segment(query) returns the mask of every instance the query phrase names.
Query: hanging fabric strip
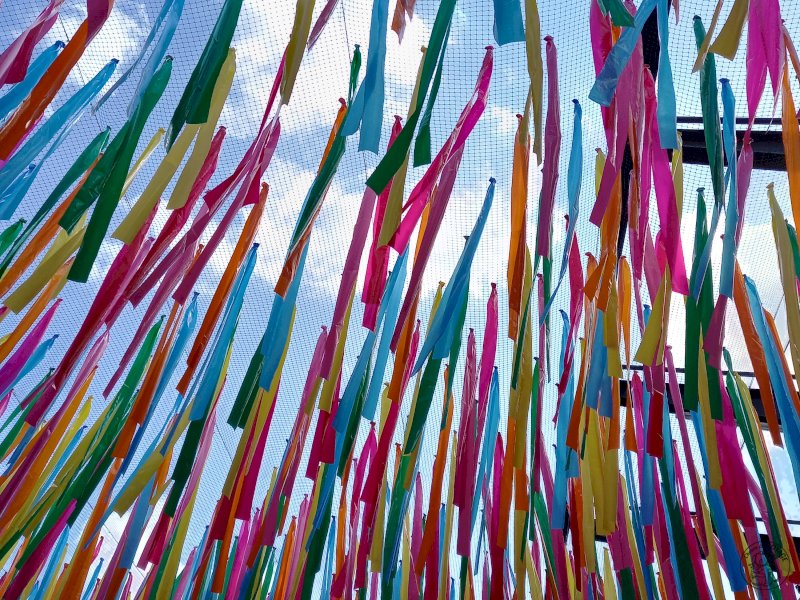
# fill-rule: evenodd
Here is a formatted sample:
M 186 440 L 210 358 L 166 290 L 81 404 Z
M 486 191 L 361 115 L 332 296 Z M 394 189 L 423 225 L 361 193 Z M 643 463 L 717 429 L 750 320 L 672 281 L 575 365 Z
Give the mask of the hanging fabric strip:
M 167 59 L 153 77 L 143 98 L 143 102 L 137 109 L 132 119 L 126 123 L 124 136 L 114 158 L 114 163 L 94 198 L 87 198 L 90 202 L 97 198 L 97 204 L 92 214 L 85 237 L 69 275 L 70 280 L 82 282 L 87 281 L 114 212 L 119 202 L 122 188 L 139 138 L 150 114 L 162 95 L 170 78 L 172 67 L 172 61 Z M 60 223 L 69 223 L 67 214 Z M 77 196 L 73 205 L 78 203 Z M 94 195 L 91 189 L 87 193 Z
M 729 60 L 733 60 L 737 52 L 742 35 L 744 24 L 747 18 L 750 0 L 734 0 L 733 4 L 724 25 L 716 39 L 709 48 L 709 52 L 725 57 Z M 709 36 L 714 31 L 709 30 Z
M 788 73 L 784 71 L 782 81 L 782 115 L 781 119 L 783 144 L 787 171 L 789 194 L 794 224 L 800 223 L 800 131 L 796 114 L 796 106 L 793 100 L 791 88 L 789 84 Z
M 522 291 L 524 275 L 524 263 L 527 235 L 528 176 L 529 169 L 530 149 L 530 141 L 527 129 L 527 119 L 517 114 L 518 126 L 514 141 L 514 149 L 512 167 L 511 196 L 511 234 L 509 244 L 507 275 L 507 280 L 509 299 L 509 317 L 508 334 L 510 338 L 515 339 L 519 326 L 519 316 L 522 311 Z
M 166 146 L 168 150 L 175 141 L 185 124 L 202 124 L 208 121 L 213 92 L 228 53 L 229 47 L 241 12 L 242 0 L 225 0 L 199 60 L 193 71 L 174 112 L 167 133 Z
M 693 19 L 695 32 L 697 37 L 698 23 L 703 34 L 698 39 L 696 38 L 697 50 L 697 56 L 693 65 L 692 73 L 695 73 L 701 69 L 709 56 L 709 46 L 714 35 L 724 0 L 718 0 L 710 22 L 709 29 L 707 33 L 702 25 L 702 19 L 696 14 Z
M 481 211 L 445 290 L 438 310 L 435 315 L 427 336 L 411 373 L 416 374 L 422 367 L 430 355 L 435 359 L 445 357 L 450 347 L 455 331 L 452 316 L 468 282 L 471 265 L 493 202 L 496 180 L 490 177 L 490 181 Z
M 210 219 L 216 212 L 216 207 L 205 205 L 201 206 L 191 227 L 186 233 L 163 258 L 159 264 L 155 264 L 168 247 L 172 240 L 182 229 L 192 212 L 196 203 L 215 171 L 226 131 L 221 127 L 215 136 L 210 150 L 185 205 L 181 208 L 171 212 L 139 269 L 129 284 L 131 289 L 130 302 L 136 307 L 175 261 L 180 259 L 191 247 L 191 253 L 199 242 L 199 236 L 190 235 L 196 225 L 205 219 Z
M 97 112 L 119 87 L 123 85 L 131 74 L 139 65 L 155 39 L 159 29 L 164 25 L 161 35 L 141 73 L 139 83 L 128 107 L 128 117 L 132 116 L 133 111 L 144 93 L 144 85 L 152 76 L 164 58 L 182 14 L 184 0 L 165 0 L 137 56 L 133 62 L 93 107 L 92 112 Z
M 395 10 L 393 15 L 391 29 L 398 35 L 398 43 L 402 43 L 406 25 L 407 25 L 406 16 L 409 22 L 413 19 L 414 9 L 416 0 L 399 0 L 395 6 Z
M 388 11 L 388 0 L 374 0 L 373 4 L 369 38 L 369 47 L 365 76 L 351 105 L 346 118 L 341 127 L 341 135 L 350 136 L 360 128 L 359 150 L 377 153 L 379 149 L 384 108 L 384 83 Z
M 700 71 L 700 80 L 701 102 L 706 153 L 708 158 L 712 181 L 712 185 L 715 202 L 724 202 L 723 146 L 718 105 L 717 75 L 714 55 L 708 55 L 703 62 Z M 710 36 L 712 32 L 705 33 L 700 17 L 695 17 L 693 22 L 696 43 L 699 49 Z
M 81 57 L 86 48 L 110 14 L 112 0 L 91 0 L 87 6 L 87 16 L 63 50 L 56 58 L 28 96 L 0 130 L 0 161 L 7 160 L 21 141 L 35 126 L 66 80 L 70 72 Z
M 509 43 L 525 41 L 525 33 L 523 25 L 523 18 L 519 0 L 494 0 L 494 17 L 493 32 L 494 38 L 498 45 L 502 46 Z
M 542 155 L 543 76 L 544 72 L 541 48 L 541 28 L 537 0 L 525 0 L 525 38 L 527 66 L 530 82 L 530 96 L 533 115 L 534 129 L 533 151 L 537 158 L 537 163 L 541 165 Z
M 579 205 L 583 165 L 582 124 L 582 110 L 578 101 L 573 99 L 574 107 L 574 122 L 567 178 L 568 211 L 567 222 L 567 229 L 559 274 L 556 284 L 540 317 L 540 327 L 549 313 L 564 277 L 569 263 L 569 254 L 575 234 L 575 230 L 579 214 Z
M 338 0 L 327 0 L 325 5 L 319 15 L 309 35 L 309 38 L 307 44 L 307 51 L 310 52 L 318 40 L 338 4 Z
M 685 268 L 680 232 L 680 216 L 677 205 L 674 183 L 665 151 L 661 145 L 658 133 L 655 111 L 653 111 L 650 126 L 652 134 L 650 142 L 654 186 L 656 193 L 660 226 L 663 235 L 667 261 L 669 265 L 672 279 L 672 289 L 682 295 L 688 295 L 688 281 Z M 649 91 L 653 89 L 652 77 L 646 71 L 645 76 L 645 83 Z M 655 98 L 648 94 L 652 102 L 656 102 Z
M 53 26 L 58 17 L 63 0 L 50 0 L 47 5 L 32 24 L 19 35 L 0 55 L 0 86 L 19 83 L 24 80 L 29 70 L 29 64 L 35 47 Z
M 635 14 L 633 27 L 625 28 L 617 41 L 612 48 L 601 71 L 598 75 L 589 95 L 590 99 L 602 106 L 609 106 L 615 94 L 619 79 L 629 60 L 639 39 L 645 23 L 660 0 L 644 0 Z
M 60 51 L 64 49 L 65 45 L 62 41 L 57 41 L 39 54 L 30 65 L 24 79 L 18 83 L 14 84 L 0 99 L 0 121 L 4 120 L 8 115 L 20 105 L 39 81 L 45 72 L 53 62 Z
M 723 239 L 722 262 L 720 273 L 719 293 L 727 298 L 731 298 L 733 294 L 733 276 L 736 253 L 737 237 L 736 233 L 739 228 L 739 220 L 744 218 L 739 213 L 737 191 L 737 168 L 735 118 L 735 101 L 729 80 L 721 78 L 722 90 L 723 114 L 723 135 L 725 154 L 728 166 L 728 171 L 726 179 L 728 183 L 728 202 L 725 215 L 725 231 Z
M 85 85 L 73 95 L 47 119 L 43 125 L 37 129 L 0 169 L 0 194 L 7 190 L 10 185 L 39 154 L 49 142 L 53 141 L 51 147 L 56 146 L 71 128 L 80 118 L 84 110 L 109 79 L 115 70 L 117 63 L 115 58 L 107 64 Z M 8 213 L 8 209 L 4 209 L 3 214 Z M 10 218 L 2 215 L 1 219 Z
M 294 20 L 290 37 L 285 53 L 286 72 L 281 82 L 280 88 L 281 104 L 288 104 L 290 100 L 305 49 L 309 38 L 315 0 L 296 0 Z M 240 6 L 242 0 L 237 0 Z
M 483 113 L 488 100 L 488 92 L 493 69 L 493 51 L 490 46 L 486 50 L 473 94 L 461 114 L 453 131 L 426 172 L 410 194 L 403 208 L 406 213 L 396 230 L 390 233 L 389 245 L 399 252 L 405 248 L 426 206 L 433 203 L 432 199 L 437 197 L 441 190 L 446 189 L 444 173 L 448 164 L 461 153 L 468 138 Z M 385 232 L 383 227 L 381 233 L 381 237 Z M 435 190 L 437 182 L 439 190 Z
M 14 241 L 0 264 L 0 277 L 4 274 L 24 243 L 30 238 L 34 231 L 42 222 L 66 190 L 96 161 L 99 154 L 106 144 L 111 130 L 107 128 L 98 134 L 81 153 L 36 213 L 27 224 L 22 232 Z
M 669 55 L 669 29 L 668 25 L 669 17 L 668 13 L 670 0 L 658 0 L 657 11 L 658 31 L 660 46 L 660 50 L 658 62 L 658 120 L 659 134 L 662 148 L 678 149 L 676 106 L 675 92 Z
M 545 127 L 545 151 L 536 241 L 536 255 L 542 257 L 549 257 L 551 253 L 550 240 L 552 221 L 559 171 L 561 144 L 560 105 L 558 85 L 557 52 L 551 36 L 547 36 L 545 40 L 548 72 L 548 106 Z
M 429 92 L 436 67 L 440 62 L 446 48 L 449 31 L 456 4 L 455 0 L 446 0 L 440 4 L 432 30 L 427 50 L 424 57 L 414 109 L 393 145 L 388 150 L 367 181 L 367 185 L 380 194 L 400 168 L 408 153 L 415 130 L 422 114 L 422 106 Z
M 200 127 L 189 158 L 186 162 L 173 189 L 166 207 L 174 211 L 184 207 L 193 192 L 198 178 L 202 178 L 202 173 L 208 157 L 212 155 L 215 137 L 215 129 L 218 134 L 217 124 L 227 97 L 230 91 L 236 68 L 236 54 L 234 49 L 230 48 L 221 70 L 212 94 L 208 119 Z M 275 87 L 273 83 L 273 92 L 268 103 L 267 112 L 271 109 Z M 280 79 L 282 72 L 282 62 L 275 79 Z

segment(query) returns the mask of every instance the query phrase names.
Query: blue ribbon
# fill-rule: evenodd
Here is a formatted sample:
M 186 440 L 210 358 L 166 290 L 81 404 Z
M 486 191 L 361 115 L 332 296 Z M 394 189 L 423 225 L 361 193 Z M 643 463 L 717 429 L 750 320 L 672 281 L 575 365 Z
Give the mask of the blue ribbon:
M 438 309 L 435 314 L 428 334 L 413 369 L 412 374 L 416 374 L 430 355 L 435 359 L 448 357 L 458 319 L 452 317 L 458 313 L 456 309 L 460 306 L 464 291 L 467 286 L 472 262 L 484 228 L 493 201 L 496 179 L 491 178 L 481 211 L 459 259 L 452 276 L 445 289 Z
M 676 103 L 672 71 L 668 51 L 669 40 L 668 15 L 669 0 L 658 0 L 657 13 L 657 20 L 660 43 L 660 51 L 658 63 L 658 75 L 657 80 L 658 94 L 657 117 L 661 148 L 678 148 L 677 130 Z
M 232 343 L 245 292 L 254 268 L 257 255 L 258 244 L 253 244 L 236 278 L 232 291 L 225 308 L 218 338 L 210 356 L 209 366 L 205 372 L 190 413 L 190 420 L 194 421 L 203 419 L 212 400 L 217 386 L 229 345 Z
M 493 33 L 497 44 L 501 46 L 509 43 L 525 41 L 525 33 L 521 8 L 519 0 L 494 0 L 494 18 Z
M 166 22 L 162 33 L 142 72 L 136 91 L 133 95 L 128 110 L 129 119 L 143 96 L 145 87 L 166 55 L 166 51 L 169 46 L 182 14 L 184 0 L 165 0 L 139 53 L 134 61 L 93 107 L 92 112 L 97 112 L 114 93 L 120 87 L 125 83 L 133 71 L 139 66 L 162 24 Z
M 50 349 L 59 336 L 56 334 L 50 338 L 39 344 L 31 355 L 24 364 L 20 372 L 12 382 L 0 393 L 0 397 L 4 396 L 12 389 L 39 364 Z
M 365 76 L 353 101 L 341 129 L 342 135 L 349 136 L 356 132 L 361 124 L 359 151 L 369 151 L 377 154 L 379 150 L 385 91 L 384 82 L 388 12 L 388 0 L 374 0 L 372 11 L 367 63 Z
M 731 531 L 725 508 L 720 492 L 706 486 L 706 492 L 711 518 L 720 543 L 726 567 L 726 571 L 732 591 L 745 591 L 747 584 L 740 556 Z M 694 428 L 705 472 L 709 473 L 709 468 L 702 419 L 699 411 L 691 411 L 690 415 Z
M 74 94 L 61 106 L 57 109 L 47 121 L 43 123 L 11 157 L 5 165 L 0 168 L 0 190 L 6 190 L 18 176 L 22 173 L 49 142 L 63 129 L 62 136 L 76 123 L 85 109 L 110 78 L 116 68 L 117 60 L 112 59 L 85 85 Z
M 48 589 L 53 580 L 59 573 L 61 566 L 60 559 L 69 538 L 70 528 L 68 524 L 58 537 L 49 559 L 43 575 L 40 581 L 40 585 L 36 593 L 31 596 L 32 600 L 41 600 L 44 596 L 44 591 Z
M 30 93 L 39 81 L 44 73 L 50 66 L 58 54 L 65 46 L 64 42 L 58 41 L 40 53 L 37 57 L 30 65 L 24 80 L 12 86 L 0 99 L 0 121 L 6 118 L 8 114 L 15 110 Z
M 726 209 L 726 221 L 723 242 L 722 263 L 720 273 L 720 295 L 730 298 L 733 292 L 733 279 L 736 250 L 736 242 L 735 238 L 738 222 L 741 217 L 738 213 L 737 184 L 737 169 L 735 118 L 735 99 L 729 81 L 724 78 L 720 80 L 722 87 L 721 93 L 723 106 L 723 144 L 728 165 L 727 177 L 728 181 L 728 205 Z
M 557 440 L 555 454 L 556 463 L 554 487 L 553 507 L 551 515 L 551 528 L 563 530 L 565 525 L 566 505 L 567 478 L 579 476 L 579 462 L 576 452 L 567 446 L 566 441 L 570 417 L 574 401 L 574 377 L 570 375 L 565 392 L 559 403 L 556 429 L 556 436 Z M 562 341 L 560 354 L 561 372 L 564 372 L 565 352 L 568 339 L 570 325 L 567 314 L 563 310 L 559 312 L 562 318 Z
M 132 535 L 129 534 L 120 558 L 119 566 L 127 570 L 132 568 L 136 552 L 139 546 L 140 536 L 140 532 L 144 531 L 148 519 L 151 513 L 151 509 L 149 501 L 155 486 L 155 475 L 153 475 L 137 499 L 131 518 L 130 531 Z
M 656 6 L 657 0 L 645 0 L 635 14 L 633 27 L 624 28 L 622 33 L 610 52 L 589 94 L 591 100 L 603 106 L 609 106 L 615 93 L 619 79 L 627 64 L 630 59 L 645 23 Z
M 603 337 L 604 337 L 603 311 L 599 310 L 597 312 L 594 337 L 586 387 L 586 403 L 587 407 L 597 410 L 598 409 L 602 386 L 604 377 L 607 372 L 607 349 L 604 343 Z
M 334 428 L 341 433 L 345 431 L 359 386 L 366 369 L 376 337 L 376 332 L 383 321 L 383 327 L 373 372 L 365 398 L 362 416 L 370 422 L 374 417 L 390 350 L 391 334 L 395 327 L 399 311 L 400 302 L 406 275 L 408 254 L 407 248 L 398 259 L 389 277 L 379 309 L 375 330 L 368 332 L 358 363 L 347 385 L 334 421 Z
M 269 390 L 279 365 L 290 331 L 292 317 L 308 251 L 308 244 L 306 244 L 301 254 L 295 275 L 286 292 L 285 298 L 275 294 L 267 327 L 263 336 L 260 350 L 264 358 L 264 362 L 259 381 L 260 389 Z
M 762 305 L 755 284 L 748 276 L 744 278 L 756 330 L 764 348 L 773 390 L 781 421 L 787 451 L 790 457 L 796 486 L 800 490 L 800 458 L 797 445 L 800 441 L 800 418 L 794 409 L 788 384 L 783 375 L 783 368 L 780 349 L 776 347 L 765 320 Z
M 471 520 L 471 529 L 474 529 L 480 497 L 485 479 L 488 486 L 491 475 L 490 465 L 493 459 L 494 442 L 498 432 L 499 422 L 499 380 L 497 367 L 494 367 L 490 385 L 486 424 L 485 428 L 479 468 L 473 498 Z M 479 548 L 480 546 L 480 536 L 479 534 Z M 474 564 L 478 565 L 477 559 Z

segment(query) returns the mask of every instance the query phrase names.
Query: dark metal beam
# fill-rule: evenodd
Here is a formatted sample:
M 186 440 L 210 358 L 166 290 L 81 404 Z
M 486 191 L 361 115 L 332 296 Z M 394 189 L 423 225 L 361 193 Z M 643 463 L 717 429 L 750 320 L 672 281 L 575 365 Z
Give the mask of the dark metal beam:
M 760 389 L 756 388 L 749 388 L 750 396 L 756 413 L 762 425 L 766 426 L 767 422 L 763 402 L 760 393 Z M 628 396 L 628 382 L 622 378 L 620 381 L 620 402 L 621 406 L 627 406 Z M 671 394 L 669 391 L 669 386 L 667 386 L 667 393 L 668 407 L 670 414 L 675 414 L 675 408 Z M 679 386 L 682 397 L 685 397 L 685 388 L 683 383 L 680 383 Z M 744 373 L 740 372 L 739 375 L 744 377 L 753 375 L 750 373 Z M 631 366 L 632 370 L 638 370 L 642 367 Z M 723 371 L 723 375 L 727 372 Z M 682 369 L 677 370 L 682 371 Z
M 777 171 L 786 171 L 786 166 L 781 129 L 769 131 L 761 130 L 752 130 L 751 135 L 753 154 L 753 169 Z M 708 159 L 703 129 L 679 129 L 682 138 L 683 148 L 683 162 L 689 164 L 699 164 L 708 165 Z M 744 131 L 737 131 L 737 140 L 740 149 Z

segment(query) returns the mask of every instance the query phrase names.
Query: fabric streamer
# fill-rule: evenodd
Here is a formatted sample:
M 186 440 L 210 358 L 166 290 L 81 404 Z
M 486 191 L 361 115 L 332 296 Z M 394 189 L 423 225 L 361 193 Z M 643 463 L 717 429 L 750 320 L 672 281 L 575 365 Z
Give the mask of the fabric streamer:
M 27 96 L 53 62 L 58 54 L 66 46 L 63 42 L 57 41 L 38 55 L 30 65 L 24 79 L 15 84 L 0 97 L 0 120 L 5 119 Z
M 297 0 L 293 23 L 256 131 L 234 165 L 225 152 L 224 107 L 237 71 L 233 39 L 243 2 L 226 0 L 168 125 L 153 123 L 173 70 L 168 51 L 184 8 L 184 0 L 166 0 L 126 71 L 96 105 L 123 94 L 129 113 L 114 137 L 97 110 L 100 132 L 70 157 L 66 138 L 116 69 L 112 60 L 89 82 L 50 106 L 112 9 L 109 0 L 88 0 L 86 18 L 69 41 L 36 50 L 63 7 L 55 0 L 0 54 L 0 83 L 10 84 L 0 101 L 0 239 L 0 457 L 0 596 L 14 598 L 282 598 L 503 599 L 790 598 L 800 583 L 800 567 L 785 490 L 800 485 L 800 405 L 792 375 L 800 369 L 800 132 L 790 78 L 800 65 L 777 0 L 716 2 L 707 32 L 699 17 L 684 23 L 668 0 L 591 0 L 588 16 L 595 84 L 577 87 L 602 107 L 592 114 L 574 99 L 569 159 L 562 168 L 559 86 L 576 78 L 548 35 L 543 60 L 538 2 L 495 0 L 493 35 L 499 45 L 525 41 L 526 63 L 502 77 L 526 73 L 506 189 L 491 178 L 481 206 L 460 203 L 475 219 L 463 243 L 447 210 L 478 172 L 469 140 L 490 105 L 495 49 L 485 48 L 474 87 L 435 156 L 430 151 L 440 102 L 451 103 L 463 89 L 448 77 L 447 44 L 467 42 L 455 0 L 439 4 L 405 120 L 395 116 L 385 153 L 370 176 L 358 206 L 337 221 L 348 249 L 342 257 L 317 233 L 325 201 L 346 178 L 347 137 L 361 129 L 360 150 L 377 151 L 382 134 L 389 20 L 400 41 L 414 13 L 414 0 L 372 3 L 366 75 L 358 86 L 362 55 L 356 45 L 326 146 L 291 231 L 284 228 L 269 198 L 281 184 L 268 168 L 281 151 L 282 116 L 307 102 L 289 104 L 306 54 L 312 52 L 339 3 Z M 741 244 L 753 244 L 745 210 L 763 142 L 753 126 L 769 77 L 774 106 L 779 92 L 786 176 L 765 188 L 771 230 L 776 259 L 772 269 L 745 259 Z M 683 167 L 697 157 L 677 132 L 677 99 L 700 110 L 707 166 Z M 289 241 L 280 272 L 261 271 L 257 238 L 267 220 Z M 603 140 L 594 153 L 593 209 L 583 217 L 585 144 L 591 131 Z M 319 299 L 319 252 L 339 275 L 327 304 Z M 717 57 L 740 54 L 742 81 L 717 80 Z M 687 32 L 695 38 L 693 65 L 669 55 L 668 44 Z M 529 248 L 529 195 L 540 182 L 536 247 Z M 239 369 L 248 334 L 259 319 L 264 328 L 244 372 Z M 55 155 L 66 170 L 50 189 L 38 177 Z M 681 235 L 693 209 L 694 233 L 688 274 Z M 693 207 L 684 195 L 697 170 L 708 181 Z M 734 90 L 745 88 L 747 127 L 738 132 Z M 135 181 L 143 191 L 124 217 L 115 212 Z M 441 265 L 437 248 L 462 244 L 458 262 Z M 113 251 L 103 277 L 91 281 L 103 244 Z M 166 135 L 166 150 L 145 183 L 146 164 Z M 275 292 L 264 304 L 254 280 L 266 277 Z M 542 167 L 541 182 L 530 178 L 532 149 Z M 496 215 L 500 190 L 508 190 L 508 214 Z M 512 132 L 494 129 L 479 142 L 492 144 Z M 448 281 L 428 280 L 444 267 Z M 563 205 L 567 222 L 552 223 Z M 138 86 L 125 83 L 140 69 Z M 87 306 L 74 306 L 76 289 Z

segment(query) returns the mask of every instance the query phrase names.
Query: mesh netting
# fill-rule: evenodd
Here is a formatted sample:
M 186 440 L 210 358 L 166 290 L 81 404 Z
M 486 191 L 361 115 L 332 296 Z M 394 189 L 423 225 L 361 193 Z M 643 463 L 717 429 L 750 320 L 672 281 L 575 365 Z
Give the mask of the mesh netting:
M 251 356 L 265 328 L 275 285 L 298 211 L 319 162 L 341 96 L 346 96 L 350 56 L 356 42 L 367 56 L 371 0 L 341 0 L 319 43 L 303 62 L 290 105 L 282 111 L 282 138 L 265 178 L 271 188 L 263 224 L 256 238 L 260 245 L 257 267 L 245 298 L 226 383 L 220 402 L 217 428 L 185 549 L 197 544 L 210 518 L 240 437 L 225 421 Z M 528 84 L 524 44 L 512 44 L 496 49 L 489 106 L 469 140 L 449 208 L 424 278 L 419 314 L 425 324 L 437 283 L 448 279 L 477 216 L 490 175 L 498 179 L 495 202 L 473 265 L 466 327 L 474 327 L 480 347 L 491 281 L 504 291 L 510 228 L 509 197 L 516 115 L 523 110 Z M 351 140 L 315 227 L 297 307 L 297 315 L 255 502 L 266 493 L 270 472 L 279 463 L 294 417 L 319 329 L 330 322 L 343 264 L 366 177 L 377 163 L 378 156 L 358 152 L 356 140 Z M 594 76 L 588 20 L 589 1 L 539 0 L 542 35 L 552 35 L 558 49 L 563 141 L 554 233 L 557 268 L 563 246 L 562 214 L 566 212 L 566 170 L 572 131 L 572 98 L 578 99 L 584 107 L 584 166 L 578 238 L 582 252 L 599 251 L 597 230 L 587 222 L 594 189 L 593 147 L 606 148 L 599 108 L 587 98 Z M 230 173 L 255 135 L 272 81 L 292 26 L 293 0 L 246 0 L 233 44 L 237 51 L 237 74 L 220 122 L 229 131 L 212 185 Z M 441 147 L 471 93 L 486 45 L 493 44 L 493 9 L 489 0 L 459 0 L 453 22 L 439 97 L 432 118 L 433 149 Z M 739 256 L 743 270 L 755 280 L 766 308 L 776 312 L 781 339 L 787 339 L 781 291 L 765 193 L 766 184 L 773 181 L 784 212 L 789 212 L 786 174 L 778 171 L 758 171 L 753 174 Z M 53 108 L 94 75 L 111 57 L 119 58 L 124 69 L 131 63 L 161 5 L 157 0 L 142 2 L 118 0 L 111 17 L 66 83 Z M 220 8 L 221 0 L 190 0 L 169 51 L 175 60 L 172 81 L 143 133 L 140 151 L 158 127 L 166 127 L 182 90 L 200 54 Z M 426 43 L 438 4 L 432 0 L 419 0 L 401 46 L 390 30 L 386 66 L 386 95 L 382 147 L 387 142 L 393 114 L 406 115 L 422 46 Z M 86 114 L 39 177 L 15 216 L 30 217 L 83 147 L 107 124 L 116 132 L 123 122 L 137 73 L 96 115 Z M 670 48 L 679 116 L 700 116 L 699 75 L 690 72 L 696 53 L 691 17 L 697 12 L 707 25 L 714 7 L 712 2 L 682 1 L 679 22 L 671 27 Z M 47 360 L 62 356 L 121 243 L 106 239 L 88 284 L 68 284 L 57 320 L 61 336 Z M 101 391 L 115 369 L 146 306 L 145 301 L 136 309 L 127 307 L 112 333 L 110 344 L 90 391 L 95 396 L 91 420 L 97 417 L 106 404 Z M 708 167 L 685 165 L 683 227 L 684 255 L 691 256 L 697 187 L 712 189 Z M 196 287 L 202 312 L 208 305 L 246 217 L 240 214 Z M 4 47 L 38 13 L 44 3 L 7 0 L 0 9 L 0 42 Z M 744 116 L 744 42 L 735 61 L 717 60 L 718 76 L 731 79 L 740 117 Z M 70 1 L 41 47 L 72 34 L 84 16 L 84 4 Z M 112 221 L 112 231 L 141 193 L 164 153 L 160 147 L 134 182 Z M 342 377 L 346 382 L 364 337 L 361 303 L 355 302 Z M 442 398 L 437 391 L 427 429 L 420 467 L 423 480 L 430 475 Z M 513 345 L 503 338 L 496 353 L 501 380 L 501 424 L 505 421 Z M 728 314 L 727 344 L 737 369 L 751 370 L 735 315 Z M 549 449 L 555 442 L 555 428 L 551 426 L 555 403 L 554 385 L 548 383 L 543 406 L 544 440 Z M 532 159 L 528 232 L 531 247 L 534 243 L 539 175 Z M 784 1 L 783 16 L 793 38 L 800 39 L 800 5 Z M 677 364 L 683 365 L 683 331 L 676 325 L 669 333 Z M 166 415 L 172 400 L 166 397 L 155 416 L 153 431 L 140 448 L 142 454 Z M 770 120 L 773 111 L 769 83 L 758 116 Z M 115 543 L 122 521 L 113 516 L 104 532 Z M 671 323 L 684 323 L 682 303 L 673 301 Z M 556 320 L 549 360 L 557 363 L 559 333 Z M 500 295 L 500 333 L 507 322 L 507 297 Z M 309 480 L 298 480 L 295 503 L 312 488 Z M 411 170 L 406 191 L 422 176 L 423 167 Z M 168 213 L 163 206 L 155 219 L 154 230 L 163 225 Z M 564 288 L 554 306 L 565 307 L 569 296 Z M 722 245 L 715 244 L 712 259 L 718 266 Z M 408 416 L 408 400 L 401 410 L 401 424 Z M 761 129 L 780 129 L 780 118 Z M 463 359 L 457 368 L 456 382 L 462 378 Z M 39 372 L 20 387 L 27 390 Z M 7 318 L 4 331 L 14 323 Z

